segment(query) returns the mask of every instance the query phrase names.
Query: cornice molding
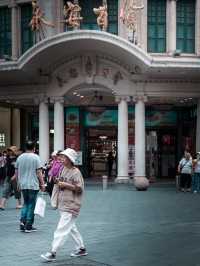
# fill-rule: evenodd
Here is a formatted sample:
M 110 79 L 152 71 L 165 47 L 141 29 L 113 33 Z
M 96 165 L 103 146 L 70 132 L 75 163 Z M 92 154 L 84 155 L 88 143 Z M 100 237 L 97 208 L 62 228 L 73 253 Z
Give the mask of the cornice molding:
M 78 30 L 76 31 L 61 33 L 50 38 L 45 39 L 35 45 L 24 54 L 18 61 L 12 62 L 4 62 L 0 63 L 0 72 L 19 70 L 25 70 L 29 75 L 32 71 L 31 64 L 36 56 L 38 61 L 39 56 L 43 54 L 44 51 L 46 54 L 49 48 L 59 45 L 65 48 L 65 44 L 76 41 L 79 46 L 81 51 L 81 41 L 84 40 L 88 41 L 91 40 L 95 41 L 101 45 L 110 45 L 106 47 L 115 48 L 115 53 L 120 52 L 115 57 L 112 53 L 112 49 L 109 51 L 105 51 L 105 54 L 97 49 L 92 52 L 97 58 L 104 59 L 112 63 L 117 65 L 126 71 L 130 75 L 128 79 L 134 83 L 158 83 L 162 84 L 169 83 L 171 84 L 176 83 L 184 83 L 199 84 L 200 80 L 192 80 L 189 76 L 183 76 L 183 78 L 176 79 L 160 78 L 161 74 L 164 76 L 166 74 L 162 71 L 167 68 L 169 71 L 167 75 L 169 76 L 171 72 L 184 69 L 185 73 L 189 68 L 192 74 L 200 70 L 200 62 L 199 58 L 178 58 L 178 59 L 170 57 L 153 57 L 138 47 L 122 38 L 106 32 L 85 30 Z M 77 60 L 83 56 L 83 52 L 79 54 L 70 56 L 73 52 L 71 53 L 65 54 L 62 59 L 58 57 L 57 59 L 52 58 L 52 63 L 50 63 L 48 67 L 51 73 L 63 65 Z M 148 76 L 146 75 L 153 76 L 157 74 L 159 78 L 148 78 Z M 125 61 L 124 54 L 127 56 Z M 18 83 L 14 86 L 18 87 Z M 159 74 L 158 69 L 161 70 Z M 36 63 L 36 69 L 38 63 Z

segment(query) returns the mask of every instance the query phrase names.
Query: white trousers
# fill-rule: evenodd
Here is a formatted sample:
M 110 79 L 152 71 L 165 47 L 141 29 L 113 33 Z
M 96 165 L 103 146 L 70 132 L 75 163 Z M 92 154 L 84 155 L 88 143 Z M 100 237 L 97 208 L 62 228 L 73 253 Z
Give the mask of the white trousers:
M 54 238 L 52 242 L 52 252 L 56 252 L 58 248 L 62 246 L 64 244 L 68 237 L 70 235 L 73 239 L 75 241 L 76 249 L 84 248 L 83 240 L 75 224 L 75 222 L 76 218 L 70 213 L 68 212 L 64 212 L 60 211 L 60 215 L 61 215 L 56 231 L 54 233 Z

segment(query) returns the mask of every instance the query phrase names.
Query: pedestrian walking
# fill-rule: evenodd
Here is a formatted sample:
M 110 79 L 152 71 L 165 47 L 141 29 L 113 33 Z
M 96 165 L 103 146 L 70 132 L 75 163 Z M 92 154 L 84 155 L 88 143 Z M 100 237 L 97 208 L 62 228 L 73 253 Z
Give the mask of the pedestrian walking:
M 57 183 L 54 187 L 54 189 L 58 189 L 58 208 L 60 212 L 60 219 L 56 230 L 55 230 L 50 252 L 40 255 L 46 261 L 56 261 L 56 256 L 57 250 L 64 244 L 68 236 L 71 235 L 76 245 L 76 250 L 70 255 L 73 257 L 83 256 L 87 255 L 86 249 L 84 245 L 82 237 L 77 228 L 75 222 L 78 215 L 81 207 L 81 203 L 84 189 L 84 183 L 82 175 L 79 169 L 74 166 L 75 161 L 77 157 L 77 154 L 75 150 L 68 148 L 59 154 L 62 156 L 63 169 L 60 172 Z
M 21 204 L 21 192 L 17 182 L 13 177 L 15 173 L 15 164 L 17 159 L 17 155 L 18 149 L 16 146 L 12 146 L 7 149 L 7 155 L 5 160 L 4 171 L 3 171 L 6 177 L 5 178 L 3 185 L 2 197 L 0 200 L 0 210 L 5 210 L 6 202 L 12 195 L 14 195 L 16 200 L 16 209 L 21 209 L 22 205 Z
M 197 152 L 196 157 L 195 161 L 194 159 L 193 162 L 193 166 L 194 172 L 192 176 L 192 192 L 195 193 L 200 192 L 200 152 Z
M 182 192 L 190 192 L 191 190 L 191 183 L 192 167 L 193 167 L 192 162 L 192 158 L 190 153 L 186 151 L 185 150 L 184 156 L 179 163 L 178 167 L 178 171 L 180 174 L 180 187 Z
M 34 219 L 34 210 L 39 189 L 39 188 L 43 191 L 45 190 L 45 186 L 42 173 L 42 166 L 41 161 L 38 155 L 34 153 L 35 149 L 35 144 L 31 141 L 27 141 L 26 146 L 26 151 L 17 158 L 16 165 L 15 177 L 19 182 L 23 197 L 24 201 L 23 207 L 21 211 L 20 224 L 20 231 L 29 233 L 37 230 L 33 227 Z

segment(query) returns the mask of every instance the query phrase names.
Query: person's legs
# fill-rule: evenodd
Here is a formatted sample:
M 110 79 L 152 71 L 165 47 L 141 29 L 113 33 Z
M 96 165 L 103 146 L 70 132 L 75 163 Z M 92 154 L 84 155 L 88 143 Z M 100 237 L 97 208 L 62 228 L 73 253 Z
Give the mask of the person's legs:
M 26 229 L 31 229 L 34 222 L 34 211 L 36 203 L 37 196 L 38 192 L 37 190 L 28 190 L 28 201 L 26 223 Z
M 28 203 L 29 201 L 28 190 L 22 190 L 22 193 L 24 202 L 23 206 L 21 210 L 21 215 L 20 222 L 25 225 L 27 221 L 27 217 Z
M 65 242 L 70 232 L 73 225 L 74 225 L 75 219 L 72 215 L 71 213 L 65 212 L 60 212 L 61 215 L 60 220 L 57 227 L 56 231 L 54 233 L 54 238 L 52 244 L 52 250 L 50 250 L 54 253 L 56 253 L 57 249 L 62 246 Z
M 74 224 L 71 229 L 70 233 L 74 241 L 75 241 L 76 247 L 77 250 L 81 248 L 85 248 L 82 237 L 80 233 L 77 228 L 76 224 L 74 222 Z
M 2 197 L 0 200 L 0 209 L 3 210 L 5 209 L 6 201 L 9 198 L 12 191 L 12 189 L 10 181 L 8 178 L 6 178 L 3 184 Z
M 187 191 L 190 191 L 191 187 L 191 174 L 186 174 L 186 187 Z
M 61 217 L 60 218 L 57 228 L 54 233 L 54 238 L 52 242 L 52 246 L 51 251 L 46 253 L 47 254 L 41 254 L 41 257 L 46 261 L 55 261 L 56 259 L 56 255 L 57 249 L 63 245 L 67 238 L 69 234 L 74 223 L 74 218 L 71 213 L 65 212 L 60 212 Z
M 16 209 L 20 209 L 22 208 L 21 201 L 21 192 L 18 185 L 16 180 L 15 180 L 11 182 L 14 193 L 14 195 L 16 199 Z
M 180 178 L 180 184 L 181 190 L 184 190 L 185 188 L 185 174 L 181 173 Z

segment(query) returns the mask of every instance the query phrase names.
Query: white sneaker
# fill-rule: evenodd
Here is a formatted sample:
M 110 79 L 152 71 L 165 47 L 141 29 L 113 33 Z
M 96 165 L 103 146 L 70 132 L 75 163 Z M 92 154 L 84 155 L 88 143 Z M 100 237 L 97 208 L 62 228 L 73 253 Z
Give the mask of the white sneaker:
M 89 254 L 87 253 L 85 248 L 81 248 L 70 254 L 71 257 L 76 257 L 85 256 Z
M 56 260 L 56 254 L 51 252 L 47 252 L 46 254 L 41 254 L 41 258 L 42 258 L 46 261 L 51 262 Z

